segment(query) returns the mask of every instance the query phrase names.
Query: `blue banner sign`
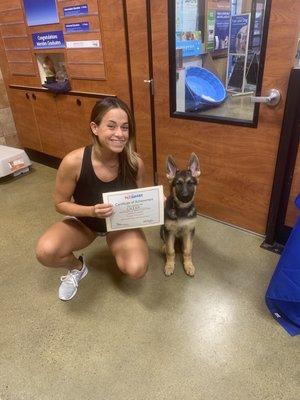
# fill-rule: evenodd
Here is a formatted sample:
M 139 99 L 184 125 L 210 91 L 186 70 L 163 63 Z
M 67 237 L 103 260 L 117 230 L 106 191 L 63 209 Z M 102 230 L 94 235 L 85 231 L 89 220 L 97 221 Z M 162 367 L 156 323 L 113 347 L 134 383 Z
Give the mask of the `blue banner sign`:
M 32 34 L 32 38 L 34 46 L 35 49 L 39 49 L 60 48 L 65 48 L 65 43 L 64 38 L 63 31 L 53 31 L 49 32 L 41 32 Z
M 230 15 L 230 11 L 216 11 L 215 18 L 215 50 L 223 49 L 227 49 L 228 47 L 229 37 Z
M 230 47 L 229 52 L 235 54 L 245 54 L 247 45 L 248 36 L 249 14 L 242 14 L 240 15 L 236 15 L 231 17 L 231 21 L 230 42 Z
M 198 56 L 203 53 L 203 47 L 201 39 L 201 31 L 177 31 L 176 34 L 176 49 L 182 49 L 182 57 Z
M 176 49 L 182 49 L 183 53 L 182 54 L 183 57 L 198 56 L 203 53 L 202 48 L 202 44 L 200 40 L 188 40 L 182 41 L 176 40 Z
M 77 23 L 73 23 L 65 24 L 65 28 L 66 32 L 76 32 L 89 31 L 90 27 L 89 26 L 89 22 L 81 22 Z
M 88 14 L 88 5 L 86 4 L 82 4 L 84 5 L 73 6 L 65 7 L 63 8 L 64 14 L 64 16 L 73 16 L 85 14 Z

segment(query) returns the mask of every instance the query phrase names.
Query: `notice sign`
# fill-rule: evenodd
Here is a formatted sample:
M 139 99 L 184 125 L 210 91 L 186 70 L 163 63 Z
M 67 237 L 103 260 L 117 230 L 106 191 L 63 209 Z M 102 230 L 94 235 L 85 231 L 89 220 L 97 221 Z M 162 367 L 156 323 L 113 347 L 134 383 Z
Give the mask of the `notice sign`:
M 88 5 L 86 4 L 82 4 L 84 5 L 73 6 L 65 7 L 63 8 L 64 16 L 75 16 L 77 15 L 88 14 Z
M 89 22 L 81 22 L 77 23 L 73 23 L 65 24 L 65 28 L 66 32 L 74 32 L 89 31 Z
M 87 40 L 85 41 L 67 41 L 66 43 L 66 47 L 69 48 L 99 48 L 100 46 L 100 41 L 98 40 Z
M 60 48 L 65 48 L 65 43 L 64 38 L 63 31 L 52 31 L 50 32 L 44 32 L 36 33 L 32 34 L 32 38 L 34 46 L 35 49 L 39 49 Z

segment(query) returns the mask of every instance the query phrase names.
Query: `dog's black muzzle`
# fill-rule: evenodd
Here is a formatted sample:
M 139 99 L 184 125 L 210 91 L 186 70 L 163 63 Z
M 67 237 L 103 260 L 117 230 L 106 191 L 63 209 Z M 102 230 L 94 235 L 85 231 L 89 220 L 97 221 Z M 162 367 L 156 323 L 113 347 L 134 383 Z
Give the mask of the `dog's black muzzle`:
M 189 185 L 185 183 L 181 186 L 180 190 L 176 190 L 176 196 L 178 200 L 184 203 L 187 203 L 193 200 L 195 191 L 195 187 L 193 185 Z

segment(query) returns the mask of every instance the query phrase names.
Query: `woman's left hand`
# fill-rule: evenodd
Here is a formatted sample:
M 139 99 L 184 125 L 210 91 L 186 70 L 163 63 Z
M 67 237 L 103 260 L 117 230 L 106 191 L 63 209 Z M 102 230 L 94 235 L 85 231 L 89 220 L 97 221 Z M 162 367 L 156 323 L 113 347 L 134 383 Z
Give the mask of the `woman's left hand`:
M 93 206 L 93 217 L 102 218 L 106 218 L 112 215 L 113 213 L 113 208 L 112 204 L 104 203 L 100 203 Z

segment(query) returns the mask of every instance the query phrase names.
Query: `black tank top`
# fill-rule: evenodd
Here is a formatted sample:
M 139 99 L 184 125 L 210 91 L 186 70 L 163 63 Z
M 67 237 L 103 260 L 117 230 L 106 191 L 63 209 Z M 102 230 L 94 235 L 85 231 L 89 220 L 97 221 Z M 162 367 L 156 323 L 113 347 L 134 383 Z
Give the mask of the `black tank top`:
M 75 203 L 81 205 L 89 206 L 104 202 L 103 199 L 102 193 L 127 189 L 122 184 L 119 176 L 112 181 L 106 182 L 101 181 L 96 175 L 93 168 L 91 159 L 92 149 L 92 145 L 85 147 L 84 151 L 80 176 L 77 182 L 73 196 Z M 106 224 L 105 219 L 101 219 L 94 217 L 79 217 L 77 218 L 92 230 L 96 232 L 106 232 Z

